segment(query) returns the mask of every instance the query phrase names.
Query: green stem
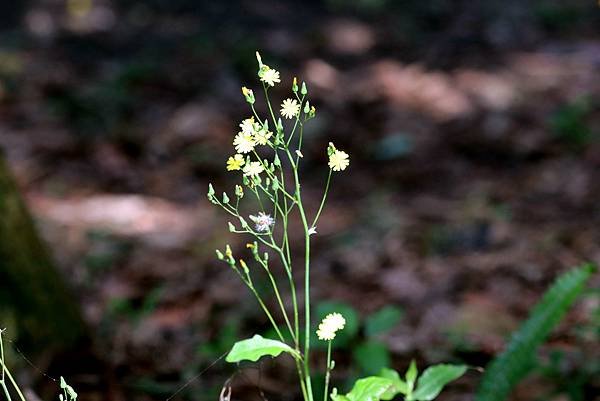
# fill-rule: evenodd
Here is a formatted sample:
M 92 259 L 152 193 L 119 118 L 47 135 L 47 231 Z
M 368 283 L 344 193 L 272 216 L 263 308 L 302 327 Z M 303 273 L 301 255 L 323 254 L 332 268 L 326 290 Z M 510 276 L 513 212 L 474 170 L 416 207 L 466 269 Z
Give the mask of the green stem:
M 300 183 L 297 168 L 293 168 L 296 194 L 296 200 L 298 207 L 304 230 L 305 238 L 305 277 L 304 281 L 305 311 L 305 335 L 304 358 L 304 367 L 307 390 L 310 401 L 314 400 L 313 399 L 309 359 L 310 361 L 310 328 L 311 328 L 310 313 L 310 239 L 308 223 L 302 202 L 301 197 Z M 292 156 L 288 150 L 285 150 L 291 163 L 293 164 Z
M 7 401 L 12 401 L 12 399 L 10 395 L 10 393 L 3 379 L 2 381 L 1 379 L 0 383 L 4 391 L 4 393 L 7 399 Z
M 5 365 L 4 360 L 1 360 L 0 362 L 4 371 L 6 376 L 8 377 L 19 397 L 21 401 L 26 401 L 26 399 L 20 389 L 18 385 L 8 369 Z M 5 382 L 5 380 L 0 381 L 2 382 L 3 387 L 6 387 Z M 4 390 L 7 391 L 7 389 Z
M 259 260 L 259 262 L 265 270 L 268 276 L 280 308 L 285 321 L 291 336 L 295 344 L 297 344 L 297 339 L 295 335 L 295 332 L 292 327 L 286 311 L 283 302 L 275 279 L 270 271 L 266 262 Z
M 4 377 L 5 375 L 4 370 L 5 372 L 4 361 L 4 352 L 3 341 L 2 336 L 4 329 L 0 329 L 0 361 L 2 361 L 2 367 L 0 377 L 0 381 L 3 382 L 4 382 Z
M 265 95 L 266 101 L 274 126 L 275 127 L 277 127 L 277 121 L 275 117 L 275 115 L 272 108 L 271 103 L 268 96 L 268 90 L 265 84 L 263 82 L 263 87 Z
M 278 336 L 281 341 L 285 343 L 285 340 L 276 323 L 272 315 L 262 300 L 260 296 L 254 287 L 252 282 L 249 276 L 245 278 L 236 266 L 232 266 L 233 270 L 237 273 L 245 284 L 246 284 L 257 300 L 260 306 L 263 310 L 272 325 Z
M 302 368 L 302 363 L 298 359 L 294 358 L 299 379 L 302 392 L 304 401 L 308 401 L 307 389 L 306 388 L 305 380 Z
M 332 342 L 330 339 L 328 342 L 327 355 L 327 359 L 325 383 L 325 387 L 324 392 L 323 401 L 327 401 L 328 397 L 328 391 L 330 378 L 331 368 L 331 354 Z
M 319 218 L 324 206 L 327 197 L 331 179 L 332 173 L 332 169 L 330 169 L 329 172 L 325 188 L 321 202 L 317 213 L 311 226 L 312 227 L 316 227 L 316 224 Z
M 299 122 L 300 122 L 300 116 L 302 112 L 303 104 L 305 96 L 303 96 L 300 100 L 299 98 L 300 106 L 300 110 L 297 116 L 296 117 L 294 125 L 290 134 L 290 136 L 286 142 L 285 141 L 286 148 L 289 148 L 289 146 L 295 133 L 297 127 Z

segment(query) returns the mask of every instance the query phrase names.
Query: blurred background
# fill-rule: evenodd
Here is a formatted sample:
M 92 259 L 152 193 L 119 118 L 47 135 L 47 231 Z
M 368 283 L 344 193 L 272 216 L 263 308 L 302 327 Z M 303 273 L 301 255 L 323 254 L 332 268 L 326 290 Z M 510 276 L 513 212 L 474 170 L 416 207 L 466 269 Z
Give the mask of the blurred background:
M 558 274 L 584 261 L 600 261 L 600 10 L 593 0 L 493 0 L 484 2 L 437 0 L 209 1 L 185 0 L 25 0 L 0 2 L 0 145 L 4 160 L 4 184 L 14 179 L 49 252 L 47 266 L 59 275 L 35 273 L 21 283 L 11 278 L 9 258 L 0 263 L 0 315 L 8 329 L 8 351 L 21 381 L 31 393 L 50 400 L 57 391 L 52 378 L 65 375 L 83 400 L 166 400 L 189 381 L 173 400 L 216 400 L 226 379 L 232 378 L 235 400 L 297 400 L 296 383 L 288 362 L 266 360 L 254 368 L 241 369 L 217 359 L 238 339 L 269 327 L 236 275 L 215 260 L 214 249 L 228 243 L 242 253 L 246 239 L 228 233 L 227 216 L 204 198 L 209 181 L 230 192 L 237 176 L 224 171 L 239 121 L 250 114 L 239 87 L 257 88 L 255 50 L 260 50 L 265 62 L 281 71 L 282 83 L 273 92 L 276 105 L 289 94 L 293 75 L 305 80 L 318 116 L 307 125 L 302 174 L 309 207 L 317 207 L 326 176 L 326 145 L 330 140 L 352 156 L 349 169 L 335 178 L 314 242 L 314 295 L 319 315 L 333 308 L 344 311 L 350 327 L 337 352 L 334 384 L 343 389 L 350 380 L 388 365 L 404 370 L 412 357 L 421 365 L 444 361 L 483 366 L 502 349 L 506 339 Z M 515 391 L 512 400 L 588 401 L 600 399 L 600 295 L 587 293 L 541 351 L 535 373 Z M 481 374 L 472 370 L 438 399 L 471 400 Z M 31 257 L 30 247 L 16 248 L 24 234 L 10 230 L 0 237 L 5 256 Z M 50 301 L 57 287 L 72 295 Z M 8 222 L 13 209 L 7 208 L 0 219 Z M 9 192 L 0 186 L 0 198 Z

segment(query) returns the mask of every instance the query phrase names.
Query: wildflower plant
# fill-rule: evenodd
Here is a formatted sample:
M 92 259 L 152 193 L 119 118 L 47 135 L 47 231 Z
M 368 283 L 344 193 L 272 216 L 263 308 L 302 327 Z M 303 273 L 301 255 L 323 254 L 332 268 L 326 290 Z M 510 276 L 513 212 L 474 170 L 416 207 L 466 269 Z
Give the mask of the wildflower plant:
M 226 359 L 230 364 L 248 360 L 254 362 L 264 356 L 275 357 L 285 352 L 294 359 L 300 386 L 304 401 L 315 401 L 311 376 L 311 307 L 310 280 L 311 242 L 326 201 L 333 175 L 345 171 L 350 165 L 350 156 L 330 142 L 323 154 L 327 159 L 327 173 L 319 207 L 310 212 L 303 202 L 300 174 L 304 125 L 316 116 L 316 108 L 309 103 L 307 85 L 293 77 L 291 84 L 291 94 L 276 108 L 270 98 L 270 89 L 282 82 L 280 72 L 263 63 L 260 55 L 257 51 L 258 70 L 257 74 L 261 84 L 267 111 L 265 116 L 261 116 L 255 106 L 257 99 L 252 89 L 242 86 L 242 93 L 252 113 L 239 124 L 240 130 L 231 141 L 235 151 L 225 162 L 226 170 L 239 175 L 240 183 L 236 185 L 232 197 L 225 192 L 219 197 L 211 183 L 208 189 L 208 200 L 221 208 L 233 218 L 228 224 L 230 232 L 252 237 L 247 244 L 248 258 L 235 257 L 229 244 L 222 250 L 216 250 L 217 258 L 227 264 L 240 278 L 254 296 L 278 338 L 270 339 L 257 335 L 234 344 Z M 351 401 L 387 399 L 391 399 L 397 394 L 411 395 L 416 373 L 416 368 L 411 382 L 398 390 L 400 379 L 394 381 L 385 377 L 374 377 L 358 380 L 352 392 L 339 396 L 335 388 L 330 396 L 335 401 Z M 340 313 L 331 313 L 319 324 L 316 333 L 319 340 L 327 342 L 327 352 L 324 401 L 329 398 L 328 392 L 330 373 L 335 364 L 331 357 L 332 345 L 337 333 L 344 328 L 346 321 Z M 296 213 L 301 221 L 300 229 L 304 238 L 304 257 L 301 265 L 292 258 L 290 238 L 290 217 Z M 258 269 L 266 274 L 276 306 L 274 310 L 253 281 Z M 255 208 L 252 214 L 244 215 L 240 208 L 241 200 L 253 197 Z M 274 272 L 274 264 L 279 264 L 284 273 L 285 285 Z M 282 296 L 284 286 L 292 299 L 289 311 Z M 297 276 L 303 276 L 302 288 L 296 283 Z M 284 326 L 279 326 L 277 316 L 284 320 Z M 435 376 L 436 384 L 444 380 Z M 362 393 L 358 399 L 354 392 Z M 294 274 L 299 268 L 301 274 Z M 305 303 L 301 308 L 300 299 Z M 303 291 L 302 298 L 298 288 Z

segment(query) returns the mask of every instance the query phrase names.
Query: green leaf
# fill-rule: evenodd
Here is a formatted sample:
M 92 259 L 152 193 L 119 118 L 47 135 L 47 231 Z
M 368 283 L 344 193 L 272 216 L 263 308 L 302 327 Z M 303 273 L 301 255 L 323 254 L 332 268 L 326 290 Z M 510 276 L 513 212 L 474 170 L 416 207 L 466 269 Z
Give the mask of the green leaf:
M 414 384 L 417 377 L 418 372 L 415 360 L 413 359 L 410 364 L 405 376 L 406 381 L 409 389 L 409 393 L 412 392 L 413 387 L 414 389 Z
M 364 342 L 353 348 L 353 358 L 364 374 L 377 374 L 381 369 L 390 365 L 390 354 L 385 345 L 378 342 Z
M 446 384 L 458 378 L 464 374 L 468 367 L 464 365 L 458 365 L 440 364 L 427 368 L 419 378 L 417 383 L 417 387 L 411 397 L 407 397 L 407 401 L 413 400 L 426 401 L 433 400 L 441 391 Z
M 393 388 L 391 388 L 382 396 L 382 400 L 392 400 L 398 393 L 405 394 L 407 393 L 407 385 L 405 381 L 401 379 L 398 372 L 392 369 L 384 368 L 379 372 L 378 376 L 391 380 L 393 384 Z
M 552 330 L 560 321 L 577 298 L 584 288 L 585 284 L 596 269 L 593 264 L 586 264 L 564 274 L 557 279 L 550 289 L 546 291 L 541 301 L 534 307 L 528 319 L 513 335 L 504 352 L 494 359 L 487 367 L 477 392 L 475 401 L 502 401 L 506 399 L 514 386 L 530 372 L 535 359 L 536 350 L 546 339 Z
M 332 394 L 332 399 L 335 401 L 378 401 L 382 399 L 381 397 L 389 391 L 393 387 L 393 383 L 391 380 L 381 377 L 371 376 L 369 377 L 363 378 L 356 381 L 351 391 L 344 396 L 342 395 L 337 395 L 336 390 Z
M 403 313 L 400 308 L 393 306 L 386 306 L 368 317 L 365 322 L 365 332 L 366 336 L 371 337 L 385 332 L 391 329 L 401 320 Z
M 287 352 L 297 359 L 301 356 L 297 353 L 294 349 L 279 341 L 264 338 L 259 335 L 254 335 L 252 338 L 236 342 L 227 356 L 225 361 L 232 363 L 239 362 L 243 360 L 247 360 L 255 362 L 263 356 L 269 355 L 275 357 L 279 355 L 283 352 Z
M 333 401 L 349 401 L 348 397 L 347 397 L 344 395 L 337 394 L 337 390 L 338 389 L 334 388 L 330 396 L 332 400 Z

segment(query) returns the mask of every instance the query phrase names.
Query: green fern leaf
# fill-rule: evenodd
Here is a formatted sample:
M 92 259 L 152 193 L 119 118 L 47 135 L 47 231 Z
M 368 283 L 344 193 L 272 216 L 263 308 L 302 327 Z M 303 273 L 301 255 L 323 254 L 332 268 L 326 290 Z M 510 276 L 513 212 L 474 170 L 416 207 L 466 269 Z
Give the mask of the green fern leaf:
M 595 266 L 587 263 L 564 274 L 557 279 L 550 289 L 546 291 L 541 301 L 535 306 L 528 319 L 513 335 L 507 346 L 506 350 L 494 359 L 487 367 L 477 392 L 476 401 L 501 401 L 505 400 L 514 386 L 528 374 L 534 364 L 536 350 L 546 339 L 552 330 L 559 322 L 584 288 L 586 282 L 595 270 Z

